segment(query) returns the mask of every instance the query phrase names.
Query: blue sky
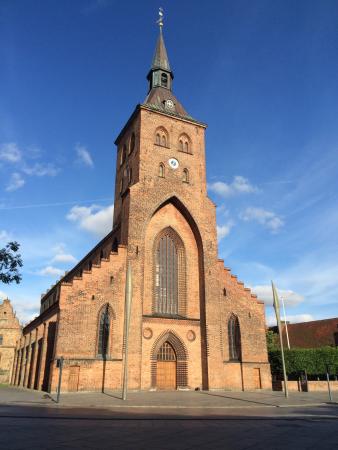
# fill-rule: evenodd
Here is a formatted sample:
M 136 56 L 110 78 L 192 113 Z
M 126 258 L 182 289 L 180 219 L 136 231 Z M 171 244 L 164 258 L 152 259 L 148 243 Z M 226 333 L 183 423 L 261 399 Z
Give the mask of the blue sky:
M 287 312 L 292 322 L 338 316 L 338 88 L 338 3 L 331 1 L 203 1 L 123 2 L 104 0 L 60 1 L 43 0 L 2 0 L 0 4 L 0 215 L 0 246 L 12 239 L 21 242 L 24 261 L 23 281 L 20 285 L 0 286 L 2 294 L 10 297 L 21 320 L 26 321 L 37 314 L 41 293 L 78 260 L 110 229 L 112 221 L 115 163 L 114 140 L 136 105 L 144 100 L 147 92 L 146 76 L 152 57 L 158 32 L 156 22 L 158 5 L 165 9 L 165 39 L 171 65 L 174 71 L 174 92 L 191 115 L 208 124 L 206 147 L 209 194 L 218 206 L 219 254 L 235 274 L 267 302 L 267 321 L 272 322 L 270 279 L 274 280 L 286 302 Z

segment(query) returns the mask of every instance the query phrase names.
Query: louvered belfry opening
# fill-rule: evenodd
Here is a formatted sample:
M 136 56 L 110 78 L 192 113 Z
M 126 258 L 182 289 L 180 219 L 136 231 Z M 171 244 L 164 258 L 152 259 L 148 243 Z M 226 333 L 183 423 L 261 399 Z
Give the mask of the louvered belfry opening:
M 158 314 L 175 316 L 178 315 L 184 315 L 186 303 L 185 298 L 185 259 L 183 243 L 174 230 L 167 227 L 159 236 L 155 243 L 154 280 L 154 295 L 155 299 L 154 304 L 154 312 Z

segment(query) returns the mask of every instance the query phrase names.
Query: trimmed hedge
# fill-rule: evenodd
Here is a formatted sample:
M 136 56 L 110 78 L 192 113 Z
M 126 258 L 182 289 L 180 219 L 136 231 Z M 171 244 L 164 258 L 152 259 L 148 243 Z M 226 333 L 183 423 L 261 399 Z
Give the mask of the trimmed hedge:
M 284 350 L 286 367 L 286 371 L 288 375 L 297 374 L 302 371 L 306 370 L 308 375 L 311 377 L 316 376 L 320 377 L 326 374 L 326 365 L 329 364 L 329 372 L 332 376 L 338 374 L 338 347 L 330 347 L 326 347 L 307 349 L 298 349 Z M 269 350 L 269 363 L 270 361 L 272 375 L 280 376 L 283 373 L 281 355 L 280 350 Z

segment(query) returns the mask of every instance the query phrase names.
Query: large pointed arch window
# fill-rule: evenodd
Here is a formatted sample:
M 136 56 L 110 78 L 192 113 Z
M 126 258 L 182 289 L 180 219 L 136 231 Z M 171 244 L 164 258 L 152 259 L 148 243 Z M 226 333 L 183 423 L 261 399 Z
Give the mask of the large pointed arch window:
M 174 230 L 169 227 L 161 232 L 155 242 L 155 259 L 154 263 L 155 273 L 155 278 L 154 282 L 155 292 L 154 312 L 159 314 L 170 315 L 185 314 L 185 258 L 183 242 Z
M 241 359 L 241 340 L 239 322 L 237 316 L 233 315 L 231 315 L 231 316 L 228 323 L 228 331 L 229 353 L 229 359 L 235 361 L 240 361 Z
M 102 310 L 99 316 L 99 320 L 98 341 L 98 347 L 97 352 L 99 356 L 106 357 L 109 352 L 109 344 L 110 323 L 111 317 L 110 319 L 109 305 L 106 305 Z

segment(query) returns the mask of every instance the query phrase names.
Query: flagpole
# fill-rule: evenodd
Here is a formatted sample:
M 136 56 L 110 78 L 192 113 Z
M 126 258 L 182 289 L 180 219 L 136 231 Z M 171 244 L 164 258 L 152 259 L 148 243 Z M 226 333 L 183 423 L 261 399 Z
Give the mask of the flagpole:
M 124 367 L 123 380 L 122 399 L 125 400 L 127 399 L 128 382 L 128 367 L 129 333 L 129 328 L 131 308 L 132 298 L 132 273 L 130 264 L 129 262 L 127 270 L 126 282 L 125 295 L 125 309 L 124 332 L 124 341 L 125 345 L 124 358 Z
M 284 298 L 281 296 L 283 310 L 284 316 L 284 322 L 286 334 L 288 348 L 290 351 L 290 344 L 288 330 L 286 314 L 285 307 Z
M 272 281 L 271 280 L 273 295 L 273 305 L 275 310 L 278 328 L 279 334 L 281 353 L 283 370 L 284 382 L 284 389 L 285 397 L 288 398 L 288 393 L 287 378 L 285 362 L 283 344 L 282 336 L 282 332 L 280 318 L 280 311 L 278 295 L 274 285 Z

